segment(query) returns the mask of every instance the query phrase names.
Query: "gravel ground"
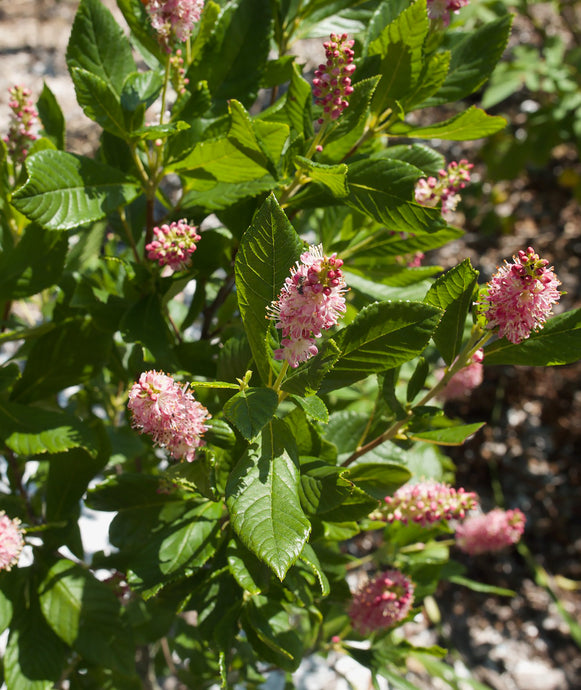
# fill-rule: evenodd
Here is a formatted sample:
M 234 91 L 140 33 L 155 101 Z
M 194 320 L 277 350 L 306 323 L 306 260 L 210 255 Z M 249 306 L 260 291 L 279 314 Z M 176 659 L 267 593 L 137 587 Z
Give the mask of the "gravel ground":
M 561 605 L 575 620 L 581 620 L 581 392 L 581 363 L 544 370 L 527 367 L 488 367 L 484 384 L 465 402 L 450 404 L 448 411 L 470 421 L 486 421 L 490 424 L 464 446 L 450 451 L 458 467 L 457 484 L 479 493 L 486 509 L 501 498 L 507 508 L 519 507 L 528 515 L 524 541 L 535 563 L 544 568 Z M 442 644 L 452 650 L 448 659 L 460 678 L 470 674 L 495 690 L 573 690 L 581 688 L 581 656 L 556 605 L 546 589 L 535 583 L 534 573 L 516 548 L 493 558 L 464 559 L 470 577 L 518 592 L 514 598 L 491 596 L 455 586 L 442 586 L 435 597 L 442 618 L 439 624 L 428 623 L 426 618 L 408 626 L 407 633 L 419 644 Z M 567 293 L 560 308 L 581 307 L 581 211 L 570 189 L 559 184 L 564 166 L 581 176 L 581 169 L 575 148 L 565 145 L 554 150 L 550 163 L 543 170 L 527 171 L 516 180 L 482 185 L 480 197 L 466 202 L 466 218 L 458 221 L 468 230 L 464 240 L 449 245 L 429 259 L 448 267 L 469 256 L 485 281 L 503 260 L 530 244 L 553 263 Z M 7 88 L 19 82 L 39 93 L 44 80 L 55 94 L 66 114 L 69 151 L 91 154 L 99 134 L 75 103 L 73 88 L 66 69 L 64 54 L 77 2 L 72 0 L 0 0 L 0 131 L 5 131 L 8 121 Z M 306 661 L 296 678 L 302 688 L 342 689 L 346 682 L 320 665 Z M 337 658 L 333 664 L 350 678 L 357 690 L 370 688 L 366 675 Z M 409 678 L 418 687 L 428 690 L 449 687 L 412 666 Z M 481 233 L 481 220 L 492 212 L 498 220 L 498 232 Z M 453 145 L 448 153 L 457 158 L 478 150 L 478 145 Z M 479 164 L 475 170 L 486 180 L 486 170 Z M 120 17 L 112 0 L 103 2 Z M 526 37 L 527 26 L 516 27 Z

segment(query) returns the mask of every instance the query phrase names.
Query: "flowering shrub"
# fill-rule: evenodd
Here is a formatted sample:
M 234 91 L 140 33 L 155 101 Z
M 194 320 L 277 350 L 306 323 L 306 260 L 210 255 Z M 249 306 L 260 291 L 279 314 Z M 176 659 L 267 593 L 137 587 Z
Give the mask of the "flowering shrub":
M 271 667 L 292 674 L 307 656 L 337 649 L 367 665 L 375 676 L 405 674 L 406 659 L 444 652 L 414 648 L 395 629 L 421 613 L 424 600 L 445 577 L 479 589 L 462 571 L 450 532 L 468 554 L 517 541 L 525 519 L 512 507 L 488 534 L 470 514 L 478 502 L 470 487 L 453 490 L 453 468 L 442 448 L 461 444 L 483 426 L 447 416 L 442 400 L 466 373 L 500 364 L 555 365 L 577 360 L 580 311 L 550 315 L 560 293 L 555 273 L 529 247 L 479 290 L 480 274 L 467 259 L 445 272 L 431 264 L 430 253 L 464 234 L 449 223 L 472 164 L 450 163 L 429 142 L 481 139 L 505 128 L 506 121 L 462 100 L 475 98 L 503 52 L 510 32 L 509 15 L 467 30 L 459 23 L 448 41 L 445 25 L 463 3 L 447 4 L 445 16 L 430 3 L 347 3 L 292 3 L 275 0 L 188 1 L 117 0 L 130 34 L 98 0 L 80 0 L 65 56 L 80 107 L 102 132 L 93 158 L 65 151 L 65 115 L 47 85 L 35 100 L 23 86 L 10 94 L 11 124 L 0 149 L 1 298 L 0 433 L 3 461 L 0 500 L 0 623 L 8 632 L 2 675 L 7 688 L 141 688 L 171 680 L 193 688 L 257 687 Z M 110 515 L 109 550 L 96 552 L 79 528 L 80 510 Z M 325 59 L 312 79 L 293 50 L 299 37 L 319 34 Z M 372 549 L 359 554 L 350 540 L 369 531 Z M 455 115 L 445 119 L 432 106 L 452 104 Z M 25 538 L 27 559 L 17 560 Z

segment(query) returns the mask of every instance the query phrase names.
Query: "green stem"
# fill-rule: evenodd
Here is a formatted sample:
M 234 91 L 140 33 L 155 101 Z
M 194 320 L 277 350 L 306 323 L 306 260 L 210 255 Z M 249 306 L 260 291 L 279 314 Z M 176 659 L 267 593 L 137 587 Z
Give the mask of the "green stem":
M 441 380 L 432 388 L 416 403 L 407 410 L 406 417 L 393 423 L 388 429 L 379 436 L 366 444 L 357 448 L 341 465 L 348 466 L 360 457 L 383 443 L 396 437 L 402 428 L 406 426 L 413 415 L 415 409 L 425 405 L 445 388 L 452 376 L 467 365 L 476 351 L 483 346 L 490 337 L 490 333 L 483 333 L 479 327 L 475 327 L 468 343 L 456 359 L 445 371 Z
M 273 386 L 273 388 L 277 393 L 280 392 L 280 388 L 289 366 L 289 362 L 285 360 L 282 365 L 281 369 Z
M 125 210 L 123 207 L 120 207 L 119 212 L 120 218 L 126 234 L 127 238 L 132 250 L 134 256 L 137 262 L 141 264 L 141 258 L 137 250 L 137 247 L 135 243 L 131 229 L 127 221 Z

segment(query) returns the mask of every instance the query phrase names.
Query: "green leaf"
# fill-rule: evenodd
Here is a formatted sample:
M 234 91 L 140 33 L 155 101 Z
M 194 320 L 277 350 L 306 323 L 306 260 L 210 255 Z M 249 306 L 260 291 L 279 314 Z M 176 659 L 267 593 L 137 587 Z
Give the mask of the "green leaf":
M 141 127 L 132 131 L 131 136 L 132 139 L 152 140 L 161 139 L 167 139 L 177 133 L 188 129 L 191 127 L 186 122 L 180 121 L 174 121 L 176 122 L 167 123 L 160 125 L 154 125 Z
M 350 325 L 336 334 L 335 339 L 342 353 L 323 385 L 325 390 L 331 390 L 348 385 L 366 376 L 393 368 L 421 354 L 439 322 L 442 312 L 434 307 L 415 302 L 382 302 L 370 305 L 362 310 Z
M 343 198 L 348 195 L 347 178 L 347 165 L 343 164 L 335 165 L 327 165 L 315 162 L 301 156 L 295 156 L 294 163 L 298 169 L 304 171 L 311 181 L 323 185 L 329 189 L 335 198 Z
M 4 680 L 8 690 L 50 690 L 60 677 L 64 668 L 68 651 L 65 645 L 48 625 L 40 610 L 35 589 L 26 598 L 15 603 L 15 614 L 11 626 L 10 634 L 3 659 Z
M 382 158 L 371 157 L 356 162 L 349 166 L 347 178 L 349 193 L 346 204 L 364 213 L 380 223 L 386 224 L 392 230 L 407 232 L 430 232 L 440 229 L 445 225 L 439 210 L 421 206 L 413 201 L 413 193 L 416 181 L 421 177 L 421 171 L 408 163 Z
M 81 0 L 73 25 L 66 53 L 67 64 L 71 72 L 73 68 L 83 69 L 100 78 L 112 87 L 115 93 L 121 94 L 123 83 L 128 74 L 137 71 L 130 43 L 108 9 L 98 0 Z
M 402 100 L 402 104 L 408 111 L 415 107 L 422 107 L 423 102 L 438 91 L 444 82 L 449 72 L 450 58 L 450 53 L 446 51 L 434 53 L 428 56 L 417 84 L 413 91 Z
M 397 489 L 408 481 L 412 475 L 408 468 L 394 463 L 378 463 L 362 462 L 349 468 L 348 469 L 345 476 L 352 480 L 358 487 L 374 498 L 381 501 L 387 496 L 392 495 Z
M 137 47 L 150 67 L 157 68 L 160 63 L 163 64 L 164 57 L 166 57 L 156 38 L 157 34 L 152 27 L 144 5 L 140 0 L 117 0 L 117 6 L 121 11 L 131 31 L 133 41 L 137 42 Z
M 8 447 L 18 454 L 24 456 L 29 456 L 47 453 L 51 454 L 65 451 L 74 448 L 84 448 L 91 454 L 95 455 L 97 451 L 97 443 L 94 435 L 90 428 L 78 418 L 63 412 L 52 411 L 9 402 L 3 400 L 0 404 L 0 435 Z
M 126 342 L 139 342 L 149 350 L 155 358 L 158 366 L 168 369 L 177 368 L 175 355 L 172 350 L 173 338 L 163 314 L 162 302 L 158 294 L 150 294 L 143 297 L 129 308 L 121 320 L 120 329 Z
M 236 539 L 232 539 L 229 543 L 227 549 L 227 555 L 229 570 L 241 588 L 252 594 L 259 594 L 269 583 L 270 573 L 265 564 L 260 561 Z
M 433 337 L 436 345 L 446 364 L 450 365 L 459 352 L 462 344 L 465 322 L 471 307 L 479 273 L 471 265 L 470 260 L 466 259 L 462 263 L 448 271 L 434 282 L 425 296 L 425 302 L 444 310 L 442 319 Z
M 68 248 L 68 239 L 65 233 L 44 231 L 39 225 L 32 223 L 25 227 L 24 232 L 16 246 L 0 252 L 0 299 L 7 300 L 19 299 L 36 294 L 58 282 L 62 273 Z
M 111 540 L 115 545 L 136 549 L 129 560 L 129 583 L 147 595 L 155 592 L 161 585 L 171 581 L 177 577 L 186 577 L 202 566 L 214 555 L 220 539 L 220 520 L 223 515 L 223 507 L 221 502 L 204 501 L 188 501 L 190 502 L 169 504 L 166 508 L 161 508 L 150 527 L 147 527 L 149 520 L 140 509 L 120 512 L 111 525 Z M 136 522 L 141 530 L 145 524 L 148 534 L 147 542 L 136 547 L 136 539 L 135 534 Z
M 294 403 L 304 410 L 307 415 L 308 416 L 320 422 L 327 423 L 329 418 L 329 414 L 326 405 L 320 398 L 315 395 L 311 395 L 304 397 L 293 395 L 289 397 Z
M 330 592 L 330 587 L 328 579 L 323 570 L 317 555 L 312 546 L 306 543 L 300 556 L 300 560 L 307 564 L 307 565 L 315 574 L 319 582 L 321 589 L 321 594 L 326 597 Z
M 452 446 L 462 445 L 467 438 L 475 433 L 484 426 L 485 422 L 462 425 L 458 425 L 429 431 L 419 432 L 409 432 L 408 435 L 411 439 L 439 445 Z
M 64 115 L 53 93 L 45 82 L 43 84 L 43 89 L 37 102 L 37 107 L 40 119 L 44 128 L 45 134 L 55 145 L 60 150 L 65 149 L 66 128 Z
M 235 264 L 236 286 L 239 306 L 246 334 L 252 350 L 254 361 L 264 383 L 268 383 L 271 370 L 270 361 L 272 357 L 270 347 L 267 343 L 271 323 L 267 317 L 267 308 L 277 297 L 286 277 L 290 275 L 290 269 L 299 258 L 302 246 L 301 240 L 279 206 L 274 195 L 270 195 L 263 204 L 256 215 L 252 224 L 242 237 Z
M 70 386 L 86 382 L 98 371 L 100 371 L 108 355 L 111 344 L 111 335 L 96 329 L 91 320 L 73 319 L 56 326 L 50 331 L 36 339 L 31 349 L 21 378 L 17 381 L 12 394 L 12 399 L 18 402 L 27 402 L 44 398 L 54 394 Z
M 333 367 L 340 355 L 340 351 L 335 342 L 331 338 L 323 343 L 319 350 L 318 354 L 312 358 L 305 364 L 299 367 L 286 378 L 281 386 L 283 390 L 299 396 L 310 396 L 317 393 L 324 378 Z
M 246 156 L 252 160 L 259 166 L 274 174 L 273 162 L 261 144 L 248 113 L 238 101 L 231 99 L 228 103 L 228 109 L 231 120 L 230 128 L 228 132 L 228 139 Z
M 283 422 L 275 419 L 267 425 L 263 431 L 260 443 L 251 444 L 230 475 L 226 489 L 226 501 L 233 527 L 244 545 L 270 567 L 282 581 L 288 569 L 298 558 L 308 538 L 310 525 L 301 508 L 298 493 L 299 472 L 297 466 L 296 449 Z
M 322 431 L 324 437 L 329 441 L 336 445 L 339 454 L 338 463 L 340 464 L 342 460 L 353 452 L 356 448 L 361 438 L 369 419 L 368 415 L 354 410 L 336 410 L 331 413 L 329 421 L 327 425 Z
M 163 86 L 163 81 L 160 75 L 156 72 L 152 71 L 146 72 L 133 72 L 128 75 L 124 81 L 121 96 L 121 104 L 124 109 L 133 112 L 141 105 L 147 108 L 154 103 L 160 93 Z
M 424 0 L 417 0 L 386 26 L 378 37 L 369 43 L 368 56 L 378 55 L 382 59 L 379 71 L 383 76 L 375 92 L 371 107 L 373 113 L 380 114 L 397 100 L 404 100 L 415 89 L 421 74 L 424 63 L 423 47 L 425 38 L 428 32 L 429 23 Z
M 517 594 L 512 590 L 482 583 L 459 575 L 454 575 L 447 578 L 450 582 L 462 586 L 464 586 L 473 591 L 497 595 L 500 596 L 508 596 L 513 597 Z
M 13 607 L 10 599 L 0 590 L 0 633 L 7 629 L 10 624 L 12 617 L 13 611 Z
M 311 86 L 302 76 L 299 66 L 293 62 L 293 70 L 288 90 L 285 99 L 284 111 L 288 122 L 293 130 L 306 139 L 313 135 L 313 129 L 311 112 L 312 96 L 312 90 Z
M 553 317 L 547 321 L 542 330 L 536 333 L 532 333 L 530 337 L 517 345 L 511 343 L 505 338 L 497 340 L 485 348 L 485 364 L 504 364 L 534 366 L 549 366 L 569 364 L 579 360 L 581 351 L 581 307 Z
M 383 152 L 384 156 L 406 162 L 421 170 L 424 176 L 432 175 L 436 176 L 439 170 L 446 166 L 446 158 L 437 151 L 423 144 L 400 144 L 391 146 Z
M 122 139 L 128 139 L 128 133 L 125 125 L 124 116 L 119 97 L 110 84 L 100 77 L 84 69 L 73 67 L 70 72 L 75 88 L 77 99 L 87 117 L 101 125 L 105 130 Z
M 430 367 L 428 362 L 424 357 L 420 357 L 413 373 L 408 382 L 406 393 L 406 401 L 412 403 L 424 386 L 427 377 L 429 373 Z
M 224 416 L 235 426 L 245 439 L 251 441 L 273 417 L 278 407 L 278 394 L 270 388 L 250 388 L 241 391 L 228 400 L 224 406 Z
M 255 0 L 250 3 L 239 0 L 232 0 L 221 11 L 210 36 L 196 53 L 186 76 L 192 84 L 206 80 L 215 102 L 224 107 L 228 99 L 236 98 L 246 106 L 250 106 L 256 98 L 262 75 L 268 60 L 272 30 L 272 15 L 270 2 L 266 0 Z
M 295 607 L 293 616 L 283 608 L 279 602 L 263 596 L 258 595 L 249 599 L 242 614 L 241 622 L 245 632 L 254 649 L 258 651 L 261 657 L 286 671 L 291 672 L 297 669 L 303 657 L 304 647 L 298 627 L 305 612 Z
M 151 475 L 126 473 L 116 476 L 111 476 L 87 492 L 86 505 L 90 508 L 97 511 L 110 511 L 114 512 L 133 509 L 148 509 L 158 507 L 168 503 L 179 502 L 184 502 L 186 494 L 180 490 L 167 493 L 160 491 L 163 481 L 160 477 Z
M 70 229 L 103 218 L 120 206 L 129 204 L 141 191 L 137 181 L 127 177 L 116 169 L 85 157 L 58 151 L 44 150 L 26 159 L 28 176 L 26 183 L 13 194 L 12 200 L 15 207 L 30 219 L 51 230 L 61 230 Z
M 391 130 L 392 135 L 428 139 L 436 138 L 453 141 L 467 141 L 487 137 L 505 128 L 508 122 L 502 116 L 492 116 L 475 106 L 471 107 L 447 120 L 423 127 L 414 127 L 405 123 L 396 123 Z
M 112 589 L 98 580 L 86 569 L 64 559 L 57 562 L 49 571 L 39 590 L 41 608 L 46 619 L 53 630 L 62 640 L 72 647 L 88 661 L 114 669 L 122 673 L 131 674 L 135 668 L 133 659 L 134 651 L 130 630 L 125 626 L 121 616 L 121 605 Z
M 328 464 L 317 458 L 301 458 L 300 496 L 301 504 L 306 512 L 310 515 L 319 515 L 323 517 L 327 513 L 341 506 L 351 495 L 353 491 L 353 484 L 346 477 L 347 471 L 343 468 Z
M 467 33 L 464 39 L 455 45 L 452 51 L 449 73 L 441 89 L 422 105 L 426 106 L 433 106 L 445 103 L 459 101 L 479 89 L 489 77 L 500 58 L 506 47 L 510 33 L 513 15 L 509 13 L 495 20 L 488 22 L 478 29 Z

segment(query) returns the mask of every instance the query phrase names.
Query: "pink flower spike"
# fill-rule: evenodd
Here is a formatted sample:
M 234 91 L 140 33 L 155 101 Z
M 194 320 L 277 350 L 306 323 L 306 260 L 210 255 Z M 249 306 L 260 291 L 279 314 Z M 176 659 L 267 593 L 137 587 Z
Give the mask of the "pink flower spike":
M 483 290 L 483 295 L 480 302 L 481 312 L 485 319 L 487 329 L 498 329 L 498 337 L 506 337 L 512 344 L 517 344 L 528 338 L 532 332 L 541 329 L 552 312 L 552 305 L 558 302 L 561 294 L 558 289 L 560 283 L 552 267 L 548 268 L 548 261 L 539 258 L 531 246 L 525 251 L 519 251 L 511 264 L 505 261 L 505 265 L 500 267 Z
M 414 585 L 411 580 L 398 570 L 390 569 L 369 581 L 352 596 L 352 600 L 348 612 L 353 627 L 360 635 L 368 635 L 373 632 L 387 629 L 395 625 L 406 617 L 413 603 Z
M 469 4 L 469 0 L 428 0 L 427 4 L 428 16 L 432 21 L 440 23 L 445 27 L 449 26 L 451 13 L 457 14 L 459 10 Z
M 196 243 L 202 238 L 196 231 L 196 227 L 189 225 L 186 219 L 182 219 L 169 225 L 165 224 L 160 227 L 156 227 L 152 230 L 156 238 L 145 247 L 149 259 L 156 261 L 162 266 L 169 265 L 173 271 L 185 270 L 191 263 L 191 256 L 197 247 Z
M 330 41 L 323 43 L 326 53 L 326 63 L 318 66 L 313 81 L 313 94 L 315 98 L 315 102 L 323 108 L 323 113 L 319 120 L 319 124 L 337 119 L 349 104 L 346 96 L 350 95 L 353 91 L 350 78 L 356 67 L 353 63 L 354 55 L 352 48 L 354 44 L 354 40 L 348 40 L 347 34 L 338 35 L 333 33 L 330 37 Z
M 129 392 L 128 408 L 132 411 L 132 426 L 138 430 L 151 436 L 155 444 L 168 449 L 173 458 L 178 459 L 183 458 L 189 462 L 194 460 L 195 450 L 203 444 L 202 436 L 208 428 L 205 423 L 211 416 L 206 408 L 198 402 L 190 391 L 176 383 L 172 377 L 154 370 L 150 370 L 141 374 L 139 381 L 134 384 Z
M 20 554 L 24 546 L 23 531 L 20 527 L 20 520 L 17 518 L 11 519 L 6 515 L 4 511 L 0 511 L 0 570 L 10 571 L 12 567 L 18 563 Z
M 3 139 L 7 146 L 8 153 L 15 163 L 23 162 L 28 153 L 31 142 L 35 141 L 38 137 L 34 130 L 37 124 L 38 113 L 30 97 L 32 91 L 22 86 L 15 86 L 9 89 L 10 100 L 9 105 L 12 111 L 8 133 Z
M 204 0 L 147 0 L 146 9 L 152 26 L 157 33 L 159 42 L 167 52 L 171 52 L 171 43 L 176 42 L 183 43 L 191 36 L 194 26 L 200 19 L 204 4 Z
M 468 492 L 461 488 L 457 490 L 448 485 L 431 480 L 427 480 L 416 484 L 407 484 L 399 488 L 392 497 L 386 497 L 384 510 L 388 524 L 397 521 L 404 524 L 415 523 L 423 527 L 428 527 L 450 520 L 464 518 L 467 512 L 478 507 L 478 499 L 476 493 Z
M 440 170 L 438 178 L 433 177 L 421 178 L 416 182 L 415 191 L 415 201 L 425 206 L 434 207 L 441 203 L 441 212 L 444 217 L 449 216 L 454 212 L 461 198 L 457 192 L 465 187 L 470 180 L 470 171 L 474 165 L 463 159 L 458 162 L 452 161 L 445 170 Z
M 282 347 L 275 351 L 275 359 L 285 359 L 293 368 L 318 353 L 314 338 L 320 337 L 323 330 L 327 330 L 336 324 L 339 318 L 346 310 L 344 294 L 346 290 L 346 286 L 341 269 L 343 262 L 334 254 L 329 257 L 323 253 L 322 245 L 309 247 L 301 256 L 295 267 L 291 268 L 291 275 L 286 278 L 278 299 L 272 302 L 267 311 L 267 317 L 275 321 L 276 327 L 282 330 Z
M 486 514 L 482 514 L 469 517 L 456 528 L 456 545 L 463 551 L 470 555 L 476 555 L 500 550 L 519 541 L 524 531 L 526 519 L 523 513 L 518 509 L 505 511 L 497 508 Z
M 477 387 L 482 383 L 484 370 L 482 362 L 484 358 L 484 351 L 479 348 L 472 357 L 471 363 L 453 375 L 444 389 L 440 392 L 440 397 L 446 400 L 459 400 L 466 397 Z M 436 372 L 436 376 L 442 377 L 443 371 Z

